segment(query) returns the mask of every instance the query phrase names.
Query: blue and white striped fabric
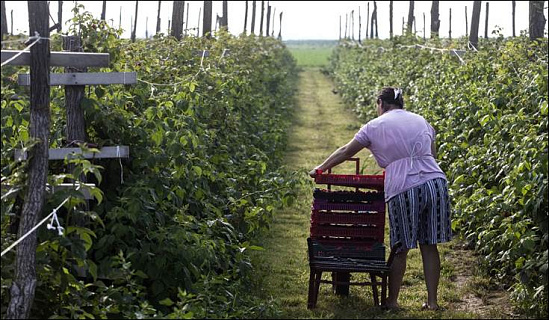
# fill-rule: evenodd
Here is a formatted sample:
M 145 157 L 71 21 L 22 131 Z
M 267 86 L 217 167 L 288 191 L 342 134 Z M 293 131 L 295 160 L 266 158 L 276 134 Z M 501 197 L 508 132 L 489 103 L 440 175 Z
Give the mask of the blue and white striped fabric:
M 396 242 L 400 241 L 403 249 L 417 248 L 417 243 L 422 244 L 433 244 L 446 242 L 450 241 L 452 237 L 451 224 L 451 214 L 447 183 L 445 179 L 441 178 L 436 178 L 403 192 L 392 198 L 388 201 L 388 205 L 390 225 L 390 243 L 392 248 Z

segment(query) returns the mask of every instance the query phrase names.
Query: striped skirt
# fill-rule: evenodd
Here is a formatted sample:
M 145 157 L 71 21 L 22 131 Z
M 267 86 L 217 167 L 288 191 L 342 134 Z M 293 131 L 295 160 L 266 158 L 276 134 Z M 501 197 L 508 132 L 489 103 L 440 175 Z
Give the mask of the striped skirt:
M 439 178 L 435 178 L 401 193 L 392 198 L 388 201 L 388 205 L 390 228 L 390 243 L 392 248 L 397 241 L 402 243 L 402 249 L 406 249 L 417 248 L 417 243 L 422 244 L 433 244 L 446 242 L 450 241 L 452 236 L 450 204 L 449 199 L 447 183 L 445 179 Z

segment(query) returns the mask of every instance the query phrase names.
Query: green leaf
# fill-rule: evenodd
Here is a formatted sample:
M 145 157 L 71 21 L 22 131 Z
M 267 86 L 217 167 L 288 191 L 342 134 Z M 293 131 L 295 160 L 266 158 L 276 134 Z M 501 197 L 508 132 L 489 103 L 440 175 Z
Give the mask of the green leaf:
M 170 307 L 170 306 L 174 305 L 174 303 L 170 298 L 166 298 L 158 302 L 162 305 Z
M 198 166 L 192 166 L 192 170 L 200 177 L 202 174 L 202 168 L 201 168 Z

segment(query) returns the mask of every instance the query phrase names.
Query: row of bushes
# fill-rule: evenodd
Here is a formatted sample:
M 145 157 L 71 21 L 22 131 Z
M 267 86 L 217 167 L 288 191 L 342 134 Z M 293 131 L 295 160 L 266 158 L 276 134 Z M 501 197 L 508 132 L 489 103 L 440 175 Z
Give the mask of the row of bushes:
M 132 43 L 119 39 L 120 32 L 95 19 L 88 13 L 76 13 L 71 31 L 81 33 L 85 52 L 110 52 L 111 66 L 100 71 L 136 71 L 140 81 L 134 86 L 117 85 L 88 87 L 83 103 L 89 141 L 99 146 L 129 145 L 130 160 L 74 160 L 75 169 L 96 174 L 93 180 L 101 190 L 91 190 L 98 199 L 86 210 L 74 206 L 83 200 L 71 200 L 59 217 L 67 232 L 63 238 L 45 229 L 39 231 L 37 255 L 38 286 L 32 312 L 33 317 L 141 318 L 145 317 L 198 318 L 255 317 L 270 312 L 269 305 L 245 294 L 253 268 L 248 255 L 249 250 L 261 249 L 251 244 L 257 233 L 268 227 L 275 209 L 291 200 L 300 179 L 280 166 L 295 92 L 296 64 L 282 42 L 268 37 L 245 36 L 235 37 L 221 31 L 210 39 L 189 37 L 182 40 L 159 35 L 152 39 Z M 14 192 L 2 199 L 2 250 L 12 243 L 15 236 L 10 225 L 24 200 L 26 164 L 13 161 L 14 149 L 31 144 L 28 136 L 29 106 L 28 91 L 15 85 L 13 74 L 22 70 L 14 67 L 2 67 L 2 179 Z M 66 122 L 63 88 L 51 88 L 51 147 L 64 147 Z M 2 257 L 2 314 L 9 303 L 9 289 L 14 271 L 14 252 Z M 50 183 L 55 184 L 67 177 L 60 174 L 67 165 L 50 162 Z M 58 205 L 69 193 L 60 190 L 47 198 L 46 212 Z M 53 50 L 59 50 L 60 38 L 52 37 Z M 78 277 L 77 267 L 86 272 L 87 278 Z M 197 54 L 200 50 L 209 50 L 209 58 Z M 78 227 L 74 221 L 89 221 Z
M 548 216 L 548 139 L 547 126 L 548 104 L 547 39 L 531 42 L 526 36 L 510 39 L 498 38 L 481 41 L 479 52 L 467 51 L 462 61 L 450 51 L 426 50 L 412 47 L 419 40 L 399 36 L 392 40 L 372 40 L 359 45 L 351 43 L 341 43 L 334 52 L 328 71 L 333 77 L 341 94 L 365 122 L 375 117 L 375 101 L 378 91 L 385 86 L 403 87 L 406 109 L 423 115 L 437 130 L 438 159 L 449 180 L 453 209 L 453 229 L 464 237 L 481 256 L 482 265 L 488 274 L 509 285 L 518 307 L 531 314 L 547 316 Z M 451 42 L 435 39 L 423 44 L 428 47 L 453 49 L 466 47 L 466 38 Z

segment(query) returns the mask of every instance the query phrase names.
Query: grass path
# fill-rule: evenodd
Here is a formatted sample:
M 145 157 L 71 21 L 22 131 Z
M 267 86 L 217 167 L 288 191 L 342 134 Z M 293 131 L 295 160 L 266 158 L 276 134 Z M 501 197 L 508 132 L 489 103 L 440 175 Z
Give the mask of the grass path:
M 256 285 L 251 292 L 267 301 L 275 302 L 281 312 L 276 318 L 502 318 L 511 318 L 511 314 L 505 296 L 494 293 L 489 283 L 474 275 L 473 270 L 474 259 L 468 251 L 461 250 L 456 241 L 439 246 L 442 263 L 442 269 L 439 290 L 439 303 L 448 309 L 442 312 L 420 311 L 420 305 L 427 299 L 419 250 L 410 250 L 408 264 L 399 301 L 404 310 L 397 312 L 386 312 L 374 307 L 371 287 L 351 286 L 349 297 L 339 297 L 331 293 L 331 285 L 321 284 L 316 310 L 306 309 L 309 273 L 306 242 L 309 232 L 313 183 L 311 188 L 302 192 L 297 202 L 291 207 L 277 212 L 271 230 L 259 241 L 266 250 L 256 252 L 253 257 L 257 272 Z M 292 169 L 308 171 L 323 160 L 338 147 L 350 141 L 361 125 L 351 110 L 345 107 L 339 96 L 332 93 L 333 83 L 316 68 L 306 68 L 300 75 L 298 98 L 285 164 Z M 363 164 L 364 174 L 377 174 L 381 172 L 366 149 L 357 154 Z M 352 173 L 353 164 L 340 167 L 337 172 Z M 353 279 L 361 279 L 363 275 L 355 274 Z M 386 243 L 390 240 L 386 229 Z

